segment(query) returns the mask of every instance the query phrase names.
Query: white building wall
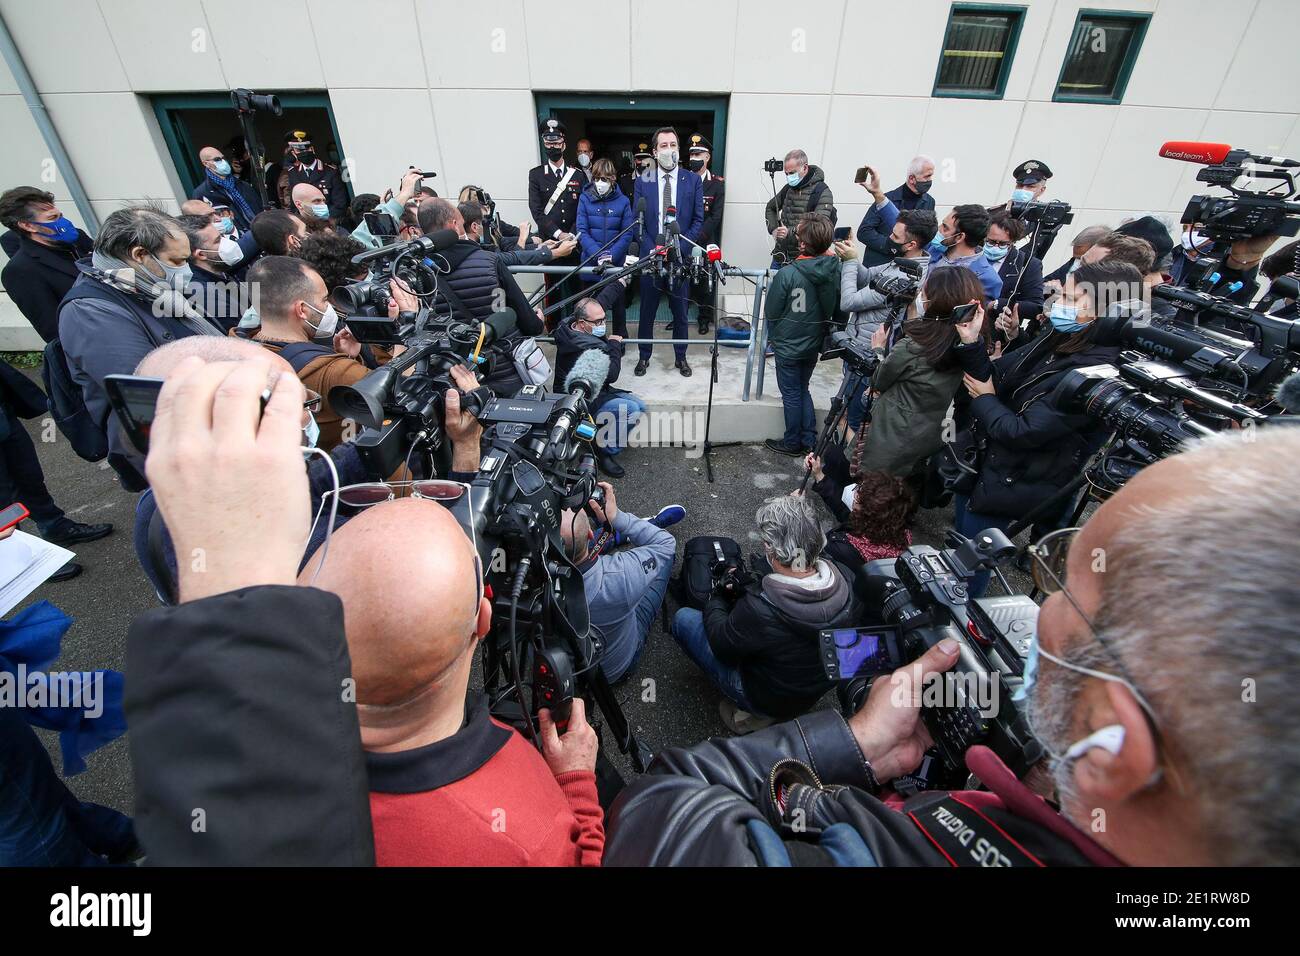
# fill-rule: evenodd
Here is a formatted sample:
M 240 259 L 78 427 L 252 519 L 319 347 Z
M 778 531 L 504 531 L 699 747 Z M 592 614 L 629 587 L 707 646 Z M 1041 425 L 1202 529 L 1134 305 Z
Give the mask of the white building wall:
M 358 190 L 382 191 L 408 163 L 433 164 L 443 193 L 471 180 L 487 185 L 510 220 L 526 219 L 526 170 L 538 162 L 533 91 L 729 93 L 726 151 L 728 195 L 723 244 L 728 262 L 755 267 L 769 260 L 762 211 L 771 189 L 761 161 L 799 145 L 826 171 L 844 225 L 856 225 L 867 207 L 851 176 L 865 161 L 877 166 L 892 189 L 912 155 L 925 151 L 940 163 L 933 193 L 943 214 L 955 202 L 1005 200 L 1012 166 L 1028 157 L 1044 159 L 1055 171 L 1048 195 L 1075 205 L 1075 229 L 1150 211 L 1176 218 L 1195 189 L 1195 166 L 1160 159 L 1155 152 L 1165 139 L 1225 141 L 1264 152 L 1300 155 L 1300 58 L 1294 54 L 1300 3 L 1288 0 L 1020 0 L 1028 9 L 1003 100 L 930 98 L 950 0 L 804 0 L 793 10 L 787 0 L 609 0 L 590 10 L 533 0 L 0 0 L 0 8 L 99 216 L 128 202 L 151 197 L 176 205 L 181 191 L 146 94 L 250 88 L 261 90 L 327 90 Z M 1058 104 L 1050 100 L 1079 8 L 1151 12 L 1153 16 L 1121 105 Z M 78 221 L 61 174 L 51 181 L 44 145 L 8 70 L 0 66 L 0 186 L 44 183 Z M 0 297 L 0 347 L 16 347 L 13 330 L 27 328 L 5 297 Z

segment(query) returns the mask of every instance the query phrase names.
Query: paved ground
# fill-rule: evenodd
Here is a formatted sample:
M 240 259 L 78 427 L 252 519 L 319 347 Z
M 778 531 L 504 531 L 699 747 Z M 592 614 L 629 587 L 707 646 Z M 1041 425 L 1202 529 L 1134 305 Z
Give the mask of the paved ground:
M 62 669 L 123 668 L 126 629 L 133 616 L 155 605 L 155 598 L 135 560 L 130 537 L 135 497 L 120 490 L 110 471 L 81 461 L 64 442 L 40 445 L 38 428 L 30 428 L 47 474 L 47 482 L 60 505 L 79 521 L 112 521 L 118 529 L 111 537 L 80 547 L 78 557 L 88 570 L 72 582 L 44 585 L 27 602 L 48 598 L 74 619 L 57 666 Z M 702 459 L 686 457 L 681 448 L 630 448 L 620 459 L 629 473 L 617 486 L 620 506 L 637 515 L 653 514 L 662 504 L 681 503 L 689 516 L 673 530 L 680 543 L 697 534 L 722 533 L 737 538 L 747 550 L 757 550 L 751 539 L 754 511 L 767 497 L 793 489 L 799 481 L 799 463 L 753 444 L 714 451 L 716 485 L 706 482 Z M 689 743 L 726 732 L 718 716 L 718 696 L 674 644 L 670 636 L 656 624 L 636 674 L 616 691 L 638 734 L 653 749 Z M 88 770 L 68 782 L 80 797 L 131 812 L 133 797 L 127 742 L 124 738 L 88 758 Z M 938 544 L 951 515 L 947 510 L 921 513 L 916 540 Z M 615 754 L 615 763 L 627 772 L 627 761 Z M 44 735 L 53 754 L 57 745 L 52 735 Z

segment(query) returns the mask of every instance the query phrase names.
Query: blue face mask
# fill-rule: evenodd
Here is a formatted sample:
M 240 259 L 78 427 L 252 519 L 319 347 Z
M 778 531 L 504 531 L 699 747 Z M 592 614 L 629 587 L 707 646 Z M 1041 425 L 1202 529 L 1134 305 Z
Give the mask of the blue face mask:
M 320 219 L 325 219 L 329 217 L 329 208 L 327 204 L 323 203 L 315 203 L 310 206 L 312 213 Z
M 1005 258 L 1009 251 L 1008 247 L 997 246 L 986 244 L 983 249 L 986 258 L 991 261 L 996 262 Z
M 34 224 L 49 232 L 45 232 L 44 237 L 59 242 L 70 244 L 76 242 L 78 235 L 78 229 L 71 221 L 61 215 L 56 220 Z
M 224 177 L 231 175 L 231 168 L 230 164 L 227 160 L 223 159 L 214 163 L 214 171 L 219 175 Z
M 927 249 L 933 252 L 943 252 L 947 248 L 942 239 L 937 233 L 927 246 Z
M 1034 196 L 1032 189 L 1018 188 L 1011 193 L 1011 201 L 1015 203 L 1029 202 L 1033 200 Z
M 1067 306 L 1059 302 L 1054 304 L 1049 315 L 1050 322 L 1056 331 L 1070 333 L 1081 331 L 1085 326 L 1077 321 L 1078 315 L 1078 307 Z
M 234 229 L 234 224 L 233 219 L 225 218 L 223 217 L 217 221 L 217 227 L 222 234 L 229 235 Z
M 320 436 L 320 428 L 313 415 L 309 412 L 308 414 L 309 420 L 307 425 L 303 427 L 305 446 L 312 448 L 316 447 Z
M 594 326 L 592 328 L 591 334 L 597 337 L 603 338 L 606 334 L 606 325 L 602 323 L 602 324 Z
M 786 175 L 787 182 L 790 187 L 797 187 L 803 176 L 797 173 L 790 173 Z

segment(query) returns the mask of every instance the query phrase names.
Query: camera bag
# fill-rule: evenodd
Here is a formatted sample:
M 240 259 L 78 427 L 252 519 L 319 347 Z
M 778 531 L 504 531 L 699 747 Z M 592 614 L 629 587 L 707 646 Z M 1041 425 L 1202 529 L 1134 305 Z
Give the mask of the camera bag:
M 680 575 L 672 580 L 671 590 L 679 605 L 703 610 L 713 592 L 713 569 L 718 560 L 718 548 L 722 550 L 723 559 L 728 566 L 744 567 L 743 553 L 738 542 L 731 538 L 719 536 L 696 536 L 684 544 Z

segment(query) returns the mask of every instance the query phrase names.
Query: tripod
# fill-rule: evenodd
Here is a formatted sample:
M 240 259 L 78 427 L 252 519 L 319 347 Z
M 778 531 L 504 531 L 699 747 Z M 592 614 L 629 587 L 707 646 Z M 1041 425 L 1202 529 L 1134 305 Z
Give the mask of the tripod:
M 813 449 L 813 455 L 823 460 L 825 451 L 832 438 L 838 431 L 837 424 L 844 410 L 864 378 L 870 375 L 870 369 L 850 365 L 850 374 L 846 375 L 832 401 L 820 435 Z M 812 475 L 812 469 L 806 466 L 804 478 L 800 486 L 800 493 L 804 492 Z M 865 403 L 870 398 L 864 398 Z

